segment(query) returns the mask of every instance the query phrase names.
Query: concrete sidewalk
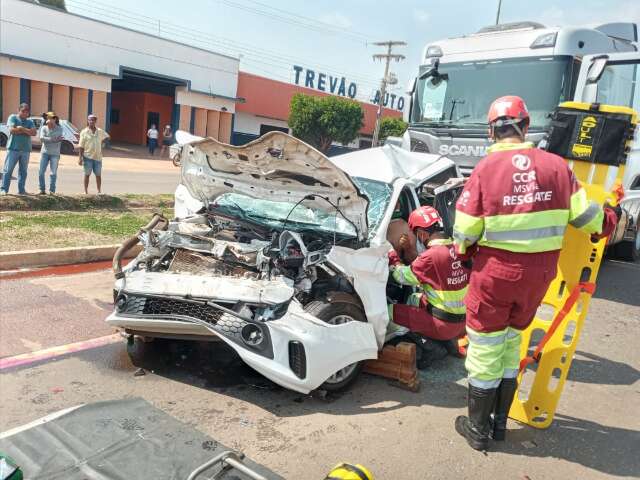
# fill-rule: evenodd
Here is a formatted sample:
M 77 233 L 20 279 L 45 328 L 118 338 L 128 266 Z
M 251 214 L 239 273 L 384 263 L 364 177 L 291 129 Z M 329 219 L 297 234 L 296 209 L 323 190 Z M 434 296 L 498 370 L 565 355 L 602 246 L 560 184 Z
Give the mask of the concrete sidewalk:
M 167 158 L 162 159 L 158 157 L 152 158 L 129 157 L 123 156 L 123 149 L 106 149 L 103 161 L 102 179 L 103 193 L 109 194 L 128 193 L 173 193 L 179 181 L 180 170 Z M 78 155 L 62 155 L 59 164 L 56 192 L 66 194 L 83 193 L 83 179 L 84 175 L 82 167 L 78 165 Z M 38 179 L 40 152 L 34 149 L 30 157 L 26 189 L 28 193 L 36 194 L 39 190 Z M 96 193 L 95 180 L 92 176 L 88 193 Z M 9 193 L 17 193 L 17 180 L 12 180 Z M 0 154 L 0 165 L 4 165 L 7 150 L 1 149 Z M 49 183 L 49 172 L 46 173 L 45 181 L 48 189 Z M 12 176 L 17 177 L 17 166 Z M 131 154 L 139 154 L 138 151 Z

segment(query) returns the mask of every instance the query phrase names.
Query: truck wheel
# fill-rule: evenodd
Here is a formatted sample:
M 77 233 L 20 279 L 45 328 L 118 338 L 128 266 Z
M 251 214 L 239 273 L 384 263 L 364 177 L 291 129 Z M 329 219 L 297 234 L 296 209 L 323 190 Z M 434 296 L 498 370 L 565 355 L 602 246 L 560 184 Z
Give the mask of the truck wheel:
M 366 322 L 366 317 L 363 311 L 355 304 L 340 302 L 332 303 L 325 299 L 310 302 L 305 307 L 305 311 L 310 314 L 332 325 L 337 325 L 354 321 L 359 321 Z M 327 391 L 334 392 L 340 391 L 349 387 L 356 379 L 360 373 L 363 367 L 363 362 L 357 362 L 347 366 L 335 373 L 324 382 L 319 388 Z
M 61 153 L 65 155 L 73 155 L 74 153 L 74 147 L 72 143 L 68 141 L 63 141 L 61 145 Z
M 0 132 L 0 147 L 6 147 L 7 141 L 7 137 L 5 134 L 1 134 Z
M 634 240 L 623 241 L 615 246 L 615 255 L 618 259 L 632 262 L 636 262 L 640 260 L 640 228 L 636 226 L 635 236 Z

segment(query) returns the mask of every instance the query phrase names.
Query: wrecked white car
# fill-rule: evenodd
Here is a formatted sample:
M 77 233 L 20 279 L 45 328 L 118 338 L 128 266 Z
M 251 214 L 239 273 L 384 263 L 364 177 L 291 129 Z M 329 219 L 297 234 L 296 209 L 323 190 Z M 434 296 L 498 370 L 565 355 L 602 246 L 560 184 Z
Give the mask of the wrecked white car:
M 135 336 L 223 340 L 238 353 L 242 360 L 268 378 L 286 388 L 305 393 L 320 387 L 331 391 L 347 387 L 360 373 L 362 361 L 375 358 L 385 341 L 389 319 L 387 311 L 388 251 L 386 232 L 397 205 L 402 205 L 405 219 L 418 202 L 433 201 L 433 189 L 459 173 L 453 162 L 440 156 L 408 152 L 390 145 L 328 158 L 300 140 L 280 132 L 272 132 L 244 146 L 230 146 L 211 139 L 199 139 L 179 132 L 175 158 L 181 165 L 181 182 L 176 191 L 175 219 L 170 221 L 158 216 L 135 237 L 125 242 L 113 258 L 116 277 L 114 294 L 115 310 L 105 321 Z M 123 254 L 140 240 L 144 250 L 124 268 L 120 267 Z

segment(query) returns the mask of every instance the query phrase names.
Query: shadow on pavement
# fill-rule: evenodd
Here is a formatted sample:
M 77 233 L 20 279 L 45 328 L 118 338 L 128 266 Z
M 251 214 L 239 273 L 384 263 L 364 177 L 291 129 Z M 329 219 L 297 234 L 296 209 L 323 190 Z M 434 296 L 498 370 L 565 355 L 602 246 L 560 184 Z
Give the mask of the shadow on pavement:
M 576 356 L 572 362 L 568 376 L 568 380 L 578 382 L 591 384 L 614 385 L 631 385 L 640 380 L 640 371 L 625 363 L 611 360 L 602 357 L 591 353 L 580 351 L 576 351 Z
M 392 385 L 385 379 L 363 373 L 356 382 L 344 392 L 330 393 L 318 390 L 306 395 L 285 389 L 272 382 L 242 362 L 233 349 L 220 342 L 197 342 L 156 339 L 148 344 L 138 340 L 128 349 L 133 365 L 174 381 L 209 390 L 251 403 L 280 416 L 296 416 L 321 412 L 345 415 L 390 411 L 408 406 L 430 405 L 445 408 L 460 408 L 466 406 L 466 388 L 454 382 L 464 377 L 464 368 L 462 360 L 449 357 L 433 364 L 429 370 L 420 371 L 422 387 L 419 393 L 409 392 Z
M 626 262 L 607 260 L 602 263 L 598 276 L 597 287 L 594 298 L 602 299 L 625 304 L 627 305 L 640 307 L 640 295 L 638 291 L 640 283 L 640 264 Z
M 636 477 L 640 471 L 640 456 L 637 449 L 640 444 L 640 431 L 608 426 L 586 420 L 564 415 L 556 415 L 553 423 L 549 429 L 541 430 L 525 427 L 519 430 L 509 430 L 506 443 L 494 443 L 496 451 L 523 456 L 556 458 L 581 465 L 609 475 Z M 536 478 L 535 472 L 526 472 L 532 478 Z

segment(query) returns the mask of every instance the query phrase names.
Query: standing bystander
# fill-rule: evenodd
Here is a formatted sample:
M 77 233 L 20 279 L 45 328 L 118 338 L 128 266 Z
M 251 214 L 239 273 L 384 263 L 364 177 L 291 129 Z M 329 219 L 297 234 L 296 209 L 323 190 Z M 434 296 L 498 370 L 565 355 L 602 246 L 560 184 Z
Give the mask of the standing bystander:
M 2 178 L 2 182 L 0 194 L 6 195 L 9 191 L 12 175 L 16 165 L 18 165 L 18 194 L 22 195 L 26 195 L 25 186 L 28 170 L 28 165 L 31 148 L 31 136 L 37 135 L 34 122 L 29 119 L 30 108 L 28 104 L 22 103 L 19 107 L 17 114 L 11 114 L 6 122 L 10 130 L 10 135 L 7 144 L 7 149 Z
M 167 147 L 171 146 L 173 139 L 173 133 L 172 129 L 170 125 L 166 125 L 163 131 L 162 137 L 163 136 L 161 149 L 160 156 L 162 157 Z
M 152 124 L 150 128 L 149 128 L 147 132 L 148 142 L 148 148 L 151 155 L 153 156 L 158 144 L 158 137 L 159 133 L 157 129 L 155 124 Z
M 57 172 L 60 155 L 61 144 L 63 137 L 63 131 L 60 125 L 58 116 L 53 112 L 49 112 L 45 114 L 46 122 L 42 127 L 39 134 L 42 143 L 39 173 L 39 194 L 43 195 L 46 193 L 45 174 L 48 166 L 50 169 L 50 181 L 49 190 L 50 194 L 54 194 L 56 190 L 56 186 Z
M 88 117 L 88 126 L 81 131 L 79 141 L 79 165 L 83 165 L 84 169 L 84 186 L 85 194 L 88 194 L 88 189 L 91 172 L 95 174 L 98 194 L 101 194 L 102 147 L 104 141 L 110 138 L 109 134 L 96 126 L 97 116 L 91 113 Z

